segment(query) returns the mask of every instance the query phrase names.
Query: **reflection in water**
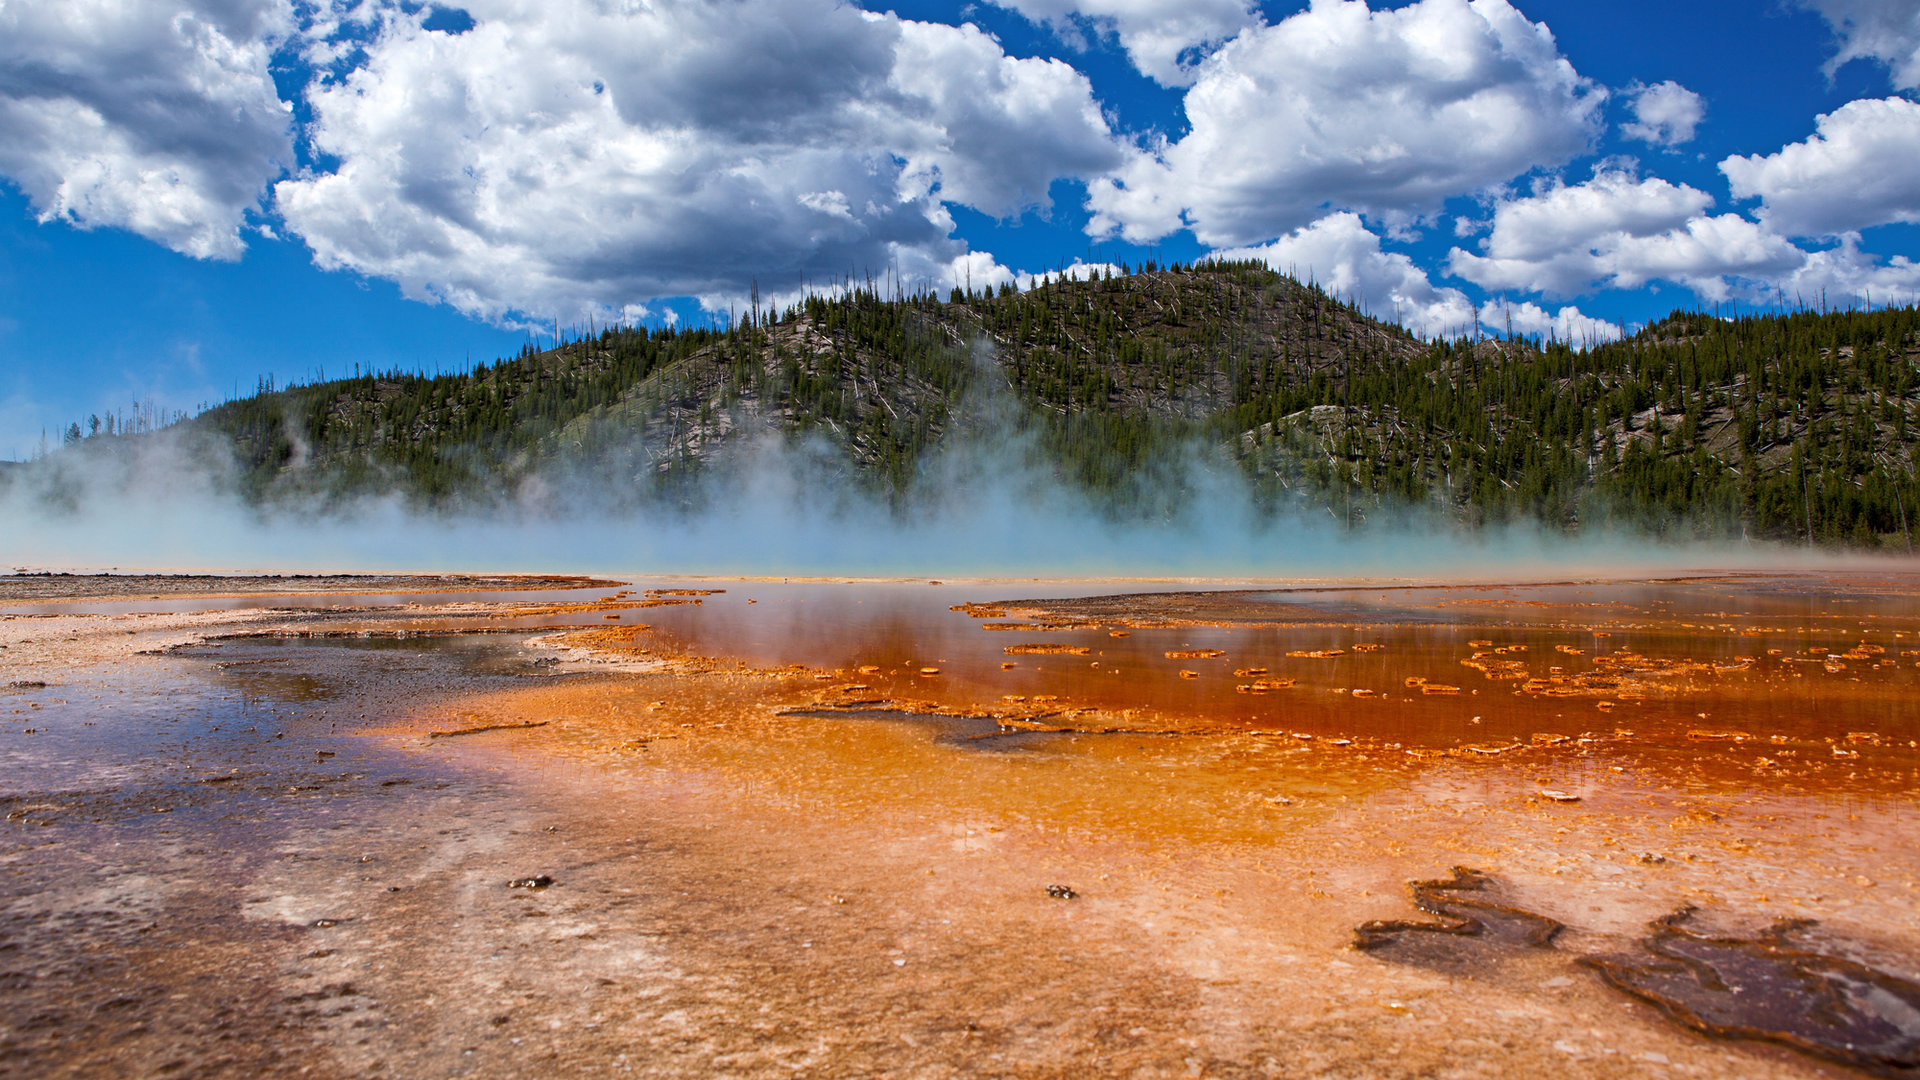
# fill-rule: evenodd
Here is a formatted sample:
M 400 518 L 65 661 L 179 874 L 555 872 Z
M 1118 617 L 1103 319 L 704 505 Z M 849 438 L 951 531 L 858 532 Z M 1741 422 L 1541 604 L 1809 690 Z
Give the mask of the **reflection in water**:
M 1667 755 L 1697 777 L 1739 787 L 1846 779 L 1858 790 L 1902 790 L 1920 777 L 1920 577 L 1748 576 L 1677 581 L 1527 586 L 1225 590 L 1098 596 L 1090 584 L 1061 588 L 1045 600 L 1018 599 L 1017 587 L 955 586 L 741 583 L 699 605 L 648 613 L 650 631 L 627 635 L 633 649 L 656 655 L 734 656 L 763 667 L 794 664 L 846 674 L 884 699 L 935 701 L 953 711 L 1010 714 L 1090 709 L 1130 726 L 1194 725 L 1375 741 L 1412 754 L 1435 752 L 1486 757 L 1553 747 L 1563 754 Z

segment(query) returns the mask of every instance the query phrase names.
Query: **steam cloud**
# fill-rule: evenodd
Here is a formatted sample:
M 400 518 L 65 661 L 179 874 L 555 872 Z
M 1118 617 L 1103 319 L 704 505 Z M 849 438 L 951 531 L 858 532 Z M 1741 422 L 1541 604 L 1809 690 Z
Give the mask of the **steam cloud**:
M 739 576 L 968 577 L 1437 578 L 1463 575 L 1502 579 L 1671 568 L 1753 566 L 1812 557 L 1769 545 L 1655 543 L 1642 537 L 1593 532 L 1574 537 L 1524 524 L 1469 531 L 1430 507 L 1371 505 L 1357 525 L 1307 501 L 1263 512 L 1244 473 L 1217 448 L 1183 446 L 1135 473 L 1130 515 L 1119 516 L 1053 474 L 1031 440 L 1017 434 L 1016 403 L 988 369 L 957 412 L 965 418 L 921 467 L 902 499 L 889 500 L 851 481 L 850 462 L 825 440 L 788 440 L 771 431 L 736 448 L 726 463 L 705 473 L 692 509 L 635 499 L 604 471 L 556 468 L 540 475 L 507 504 L 440 512 L 420 511 L 395 494 L 323 508 L 313 503 L 253 505 L 236 494 L 237 470 L 225 446 L 186 426 L 126 440 L 92 439 L 0 476 L 0 558 L 21 569 L 562 572 Z

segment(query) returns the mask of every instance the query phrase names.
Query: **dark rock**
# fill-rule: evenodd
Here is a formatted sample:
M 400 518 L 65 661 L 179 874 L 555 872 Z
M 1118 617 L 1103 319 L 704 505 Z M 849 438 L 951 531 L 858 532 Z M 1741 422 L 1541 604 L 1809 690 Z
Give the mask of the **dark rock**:
M 1920 986 L 1852 960 L 1810 951 L 1791 939 L 1812 924 L 1805 921 L 1782 921 L 1752 939 L 1707 936 L 1684 927 L 1694 910 L 1685 908 L 1651 924 L 1651 934 L 1641 944 L 1653 957 L 1582 958 L 1614 988 L 1653 1005 L 1677 1023 L 1713 1037 L 1769 1041 L 1884 1076 L 1912 1076 L 1920 1071 Z
M 1403 952 L 1396 959 L 1433 964 L 1455 959 L 1447 942 L 1474 939 L 1497 945 L 1546 948 L 1563 928 L 1558 921 L 1518 908 L 1467 894 L 1486 894 L 1494 882 L 1484 872 L 1455 866 L 1450 879 L 1421 881 L 1410 884 L 1414 906 L 1439 918 L 1434 921 L 1372 920 L 1356 928 L 1354 947 L 1365 952 L 1393 948 Z

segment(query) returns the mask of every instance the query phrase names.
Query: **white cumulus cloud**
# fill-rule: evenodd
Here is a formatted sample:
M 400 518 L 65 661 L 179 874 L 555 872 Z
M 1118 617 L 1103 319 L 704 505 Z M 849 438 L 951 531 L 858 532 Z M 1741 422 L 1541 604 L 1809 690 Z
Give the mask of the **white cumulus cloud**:
M 293 27 L 289 0 L 5 0 L 0 3 L 0 173 L 19 185 L 42 222 L 58 220 L 83 228 L 120 226 L 194 257 L 236 258 L 243 252 L 240 228 L 271 180 L 292 164 L 292 123 L 268 72 L 273 48 Z
M 1490 290 L 1571 295 L 1607 288 L 1634 289 L 1659 280 L 1682 284 L 1709 301 L 1735 297 L 1815 304 L 1824 292 L 1834 305 L 1910 301 L 1920 293 L 1920 265 L 1903 255 L 1884 259 L 1861 250 L 1858 233 L 1843 233 L 1832 248 L 1810 252 L 1769 227 L 1736 214 L 1710 215 L 1712 199 L 1701 191 L 1655 178 L 1642 179 L 1618 170 L 1603 170 L 1583 184 L 1555 187 L 1498 204 L 1480 255 L 1454 248 L 1449 261 L 1451 273 Z
M 498 318 L 509 312 L 568 312 L 686 294 L 716 302 L 743 295 L 756 278 L 768 293 L 870 273 L 939 284 L 963 254 L 944 202 L 1005 216 L 1048 204 L 1047 187 L 1056 178 L 1099 173 L 1120 157 L 1084 76 L 1059 61 L 1009 58 L 980 30 L 873 15 L 831 0 L 680 0 L 638 6 L 580 0 L 474 0 L 474 28 L 458 35 L 424 30 L 420 16 L 390 10 L 355 71 L 309 91 L 315 113 L 312 144 L 338 166 L 277 184 L 276 205 L 321 264 L 397 281 L 410 296 L 443 300 L 469 313 Z
M 1620 327 L 1589 316 L 1569 305 L 1552 314 L 1536 305 L 1495 298 L 1478 308 L 1461 289 L 1434 285 L 1427 273 L 1405 254 L 1383 250 L 1378 236 L 1368 229 L 1357 214 L 1340 211 L 1264 245 L 1215 251 L 1215 257 L 1231 260 L 1253 259 L 1277 271 L 1318 285 L 1336 297 L 1353 302 L 1375 317 L 1395 321 L 1423 338 L 1455 338 L 1481 332 L 1503 335 L 1534 336 L 1579 344 L 1594 344 L 1619 338 Z
M 1895 86 L 1902 89 L 1920 88 L 1920 6 L 1909 0 L 1801 0 L 1801 6 L 1818 11 L 1827 19 L 1840 40 L 1840 49 L 1827 66 L 1829 74 L 1845 63 L 1858 59 L 1875 60 L 1887 66 Z
M 1840 308 L 1915 304 L 1920 301 L 1920 264 L 1905 256 L 1895 256 L 1885 261 L 1859 249 L 1859 236 L 1849 233 L 1832 249 L 1809 253 L 1801 266 L 1771 282 L 1758 283 L 1758 287 L 1747 290 L 1753 297 L 1802 306 L 1824 306 Z
M 1736 198 L 1761 198 L 1760 217 L 1777 232 L 1799 236 L 1836 235 L 1890 222 L 1920 223 L 1920 104 L 1900 98 L 1857 100 L 1817 119 L 1815 135 L 1770 155 L 1732 156 L 1720 163 Z
M 1530 302 L 1515 303 L 1503 297 L 1486 302 L 1479 312 L 1480 326 L 1503 336 L 1537 338 L 1585 347 L 1618 340 L 1624 336 L 1623 328 L 1611 321 L 1587 315 L 1574 306 L 1564 306 L 1554 313 Z
M 1481 243 L 1481 255 L 1454 248 L 1448 261 L 1452 273 L 1485 288 L 1572 296 L 1602 288 L 1639 288 L 1654 280 L 1677 281 L 1712 299 L 1726 295 L 1725 277 L 1770 278 L 1802 264 L 1805 254 L 1783 238 L 1736 214 L 1706 215 L 1713 201 L 1706 193 L 1657 178 L 1641 179 L 1620 170 L 1605 170 L 1583 184 L 1548 187 L 1528 197 L 1505 200 L 1496 206 L 1489 235 Z
M 908 175 L 939 185 L 941 198 L 1003 217 L 1048 204 L 1048 185 L 1057 177 L 1091 175 L 1119 164 L 1120 154 L 1085 77 L 1064 61 L 1008 58 L 993 40 L 975 27 L 903 21 L 884 98 L 892 113 L 877 130 L 908 162 Z
M 1361 0 L 1315 0 L 1310 9 L 1278 23 L 1242 33 L 1205 60 L 1184 99 L 1191 130 L 1177 142 L 1140 151 L 1113 177 L 1090 185 L 1091 231 L 1146 242 L 1189 225 L 1204 244 L 1254 243 L 1317 220 L 1331 207 L 1406 218 L 1435 210 L 1449 197 L 1497 186 L 1537 167 L 1559 165 L 1590 147 L 1604 92 L 1573 70 L 1545 26 L 1530 22 L 1505 0 L 1421 0 L 1398 9 L 1374 12 Z
M 1691 142 L 1705 114 L 1704 100 L 1698 94 L 1670 80 L 1650 86 L 1637 86 L 1630 89 L 1630 107 L 1635 118 L 1620 128 L 1624 136 L 1657 146 L 1672 147 Z
M 1260 22 L 1247 0 L 993 0 L 995 4 L 1015 10 L 1030 20 L 1050 26 L 1064 36 L 1079 36 L 1090 30 L 1094 34 L 1116 36 L 1137 70 L 1165 85 L 1186 85 L 1192 81 L 1194 65 L 1205 50 Z
M 1334 296 L 1355 302 L 1376 317 L 1396 321 L 1423 338 L 1454 336 L 1469 332 L 1474 324 L 1475 306 L 1459 289 L 1436 287 L 1408 255 L 1383 250 L 1378 236 L 1368 230 L 1357 213 L 1337 212 L 1261 246 L 1226 249 L 1214 253 L 1216 257 L 1229 260 L 1254 259 L 1278 272 L 1318 284 Z

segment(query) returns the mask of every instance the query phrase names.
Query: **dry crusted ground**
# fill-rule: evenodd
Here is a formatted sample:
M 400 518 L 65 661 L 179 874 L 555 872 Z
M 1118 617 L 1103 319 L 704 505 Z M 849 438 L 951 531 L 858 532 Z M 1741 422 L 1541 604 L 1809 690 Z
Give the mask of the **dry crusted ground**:
M 979 753 L 936 743 L 918 723 L 788 716 L 845 675 L 633 657 L 616 673 L 498 636 L 430 650 L 378 637 L 303 644 L 245 637 L 174 651 L 210 635 L 341 630 L 324 618 L 229 613 L 0 620 L 0 686 L 0 729 L 0 1076 L 442 1075 L 875 1076 L 1804 1077 L 1854 1075 L 1783 1050 L 1700 1039 L 1609 991 L 1570 958 L 1625 943 L 1649 920 L 1690 902 L 1743 927 L 1776 914 L 1814 914 L 1893 971 L 1919 977 L 1910 802 L 1767 799 L 1675 790 L 1658 776 L 1620 778 L 1614 799 L 1564 807 L 1535 799 L 1542 767 L 1367 761 L 1270 739 L 1078 736 L 1028 754 Z M 1355 924 L 1410 914 L 1403 884 L 1462 861 L 1495 872 L 1517 900 L 1570 926 L 1556 950 L 1481 950 L 1440 968 L 1388 963 L 1349 948 Z M 541 874 L 546 888 L 507 887 Z
M 115 598 L 159 598 L 165 596 L 234 597 L 291 594 L 348 593 L 371 594 L 469 592 L 504 590 L 548 590 L 618 586 L 619 582 L 563 575 L 453 575 L 323 574 L 183 574 L 20 572 L 0 576 L 0 604 L 14 604 L 43 600 Z

